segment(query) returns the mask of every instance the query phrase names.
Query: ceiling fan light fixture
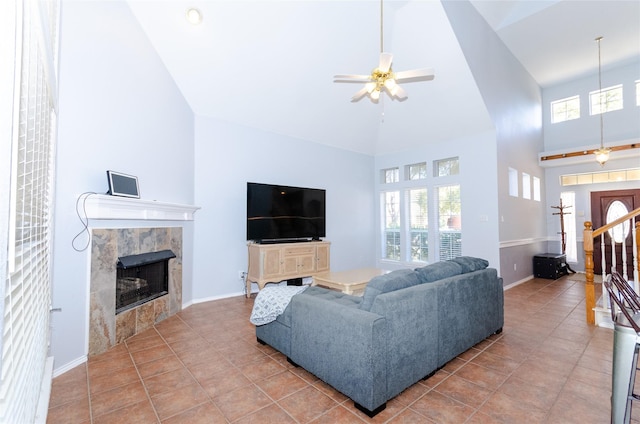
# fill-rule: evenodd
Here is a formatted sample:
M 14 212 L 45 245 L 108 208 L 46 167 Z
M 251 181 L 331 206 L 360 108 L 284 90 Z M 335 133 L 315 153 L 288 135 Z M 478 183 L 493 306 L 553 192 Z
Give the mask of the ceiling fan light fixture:
M 406 91 L 400 86 L 404 82 L 429 81 L 434 79 L 434 73 L 433 69 L 417 69 L 395 73 L 392 70 L 393 54 L 384 51 L 383 37 L 383 0 L 380 0 L 380 54 L 378 67 L 372 70 L 371 75 L 334 75 L 334 82 L 365 82 L 365 86 L 352 97 L 351 101 L 356 102 L 366 96 L 370 98 L 372 102 L 377 103 L 383 89 L 392 100 L 404 101 L 408 97 Z
M 384 84 L 385 88 L 389 91 L 391 95 L 395 96 L 398 90 L 398 86 L 394 78 L 389 78 L 385 80 Z

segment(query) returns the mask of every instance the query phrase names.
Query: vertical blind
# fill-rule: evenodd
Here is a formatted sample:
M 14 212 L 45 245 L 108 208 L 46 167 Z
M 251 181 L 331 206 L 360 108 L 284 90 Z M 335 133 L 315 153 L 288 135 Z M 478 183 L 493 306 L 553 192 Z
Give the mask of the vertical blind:
M 0 375 L 0 422 L 34 422 L 49 346 L 50 283 L 55 130 L 57 95 L 57 55 L 59 8 L 59 0 L 14 0 L 16 14 L 14 107 L 12 129 L 11 198 L 9 215 L 8 266 L 2 294 L 2 303 Z

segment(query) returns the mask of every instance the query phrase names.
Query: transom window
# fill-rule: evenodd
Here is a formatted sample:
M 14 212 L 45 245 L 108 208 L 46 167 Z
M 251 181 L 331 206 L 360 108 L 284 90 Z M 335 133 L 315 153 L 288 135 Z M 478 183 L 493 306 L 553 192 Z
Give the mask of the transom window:
M 580 118 L 580 96 L 577 95 L 551 102 L 551 123 L 557 123 Z
M 623 107 L 623 95 L 622 84 L 620 84 L 599 90 L 593 91 L 589 93 L 591 115 L 594 115 L 622 109 Z
M 382 170 L 381 173 L 381 179 L 382 183 L 386 184 L 395 183 L 399 182 L 399 168 L 395 167 L 397 168 L 391 168 Z
M 459 160 L 457 157 L 451 158 L 434 161 L 434 166 L 435 176 L 438 177 L 457 175 L 459 174 Z
M 427 175 L 427 169 L 426 162 L 416 164 L 408 165 L 406 167 L 406 178 L 409 180 L 421 180 L 426 179 Z

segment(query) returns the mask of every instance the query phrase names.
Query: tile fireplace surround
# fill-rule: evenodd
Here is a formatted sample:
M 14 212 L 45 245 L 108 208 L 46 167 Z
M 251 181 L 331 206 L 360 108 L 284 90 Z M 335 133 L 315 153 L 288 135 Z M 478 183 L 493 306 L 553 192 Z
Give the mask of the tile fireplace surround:
M 136 228 L 92 229 L 90 289 L 90 314 L 88 355 L 92 356 L 101 353 L 174 314 L 181 310 L 182 300 L 182 227 L 167 227 L 163 228 Z M 116 268 L 118 257 L 158 251 L 168 249 L 175 253 L 176 258 L 169 260 L 169 287 L 168 294 L 115 315 Z

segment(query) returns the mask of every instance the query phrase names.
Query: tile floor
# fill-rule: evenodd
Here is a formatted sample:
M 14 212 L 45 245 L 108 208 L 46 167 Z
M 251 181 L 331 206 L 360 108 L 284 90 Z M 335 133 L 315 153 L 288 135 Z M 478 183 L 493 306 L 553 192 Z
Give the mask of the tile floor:
M 248 320 L 254 299 L 238 297 L 194 305 L 148 330 L 54 379 L 48 418 L 48 423 L 304 423 L 596 423 L 609 423 L 613 331 L 585 324 L 583 275 L 573 274 L 557 280 L 534 279 L 505 291 L 505 325 L 503 333 L 485 340 L 453 360 L 428 380 L 420 381 L 387 403 L 387 408 L 372 420 L 355 409 L 351 401 L 302 369 L 292 367 L 281 354 L 256 342 L 253 326 Z

